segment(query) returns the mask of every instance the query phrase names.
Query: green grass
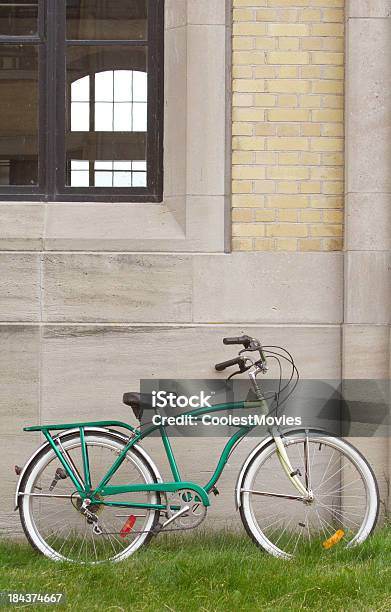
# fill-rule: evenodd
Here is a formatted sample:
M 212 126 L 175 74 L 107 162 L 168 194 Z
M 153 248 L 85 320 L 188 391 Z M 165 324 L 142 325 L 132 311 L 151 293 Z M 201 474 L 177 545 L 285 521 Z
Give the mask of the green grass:
M 0 591 L 47 592 L 65 592 L 67 599 L 66 606 L 53 609 L 85 610 L 184 611 L 215 611 L 234 612 L 266 610 L 305 610 L 316 609 L 334 611 L 391 611 L 391 529 L 383 529 L 362 546 L 354 550 L 346 550 L 336 547 L 330 551 L 309 550 L 293 561 L 284 561 L 270 557 L 257 548 L 244 534 L 194 532 L 189 536 L 161 535 L 149 546 L 121 564 L 86 568 L 73 565 L 54 563 L 34 553 L 27 544 L 0 543 Z

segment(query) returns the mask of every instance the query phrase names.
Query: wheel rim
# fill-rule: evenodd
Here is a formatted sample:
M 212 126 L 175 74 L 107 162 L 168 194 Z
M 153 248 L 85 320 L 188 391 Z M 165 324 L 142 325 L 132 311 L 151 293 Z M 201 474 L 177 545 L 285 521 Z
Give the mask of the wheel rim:
M 75 493 L 75 489 L 69 478 L 59 478 L 52 492 L 58 495 L 65 495 L 69 497 L 48 497 L 23 496 L 22 509 L 25 527 L 34 545 L 44 554 L 55 560 L 63 560 L 81 563 L 100 563 L 106 561 L 120 561 L 132 554 L 144 543 L 154 524 L 159 511 L 152 510 L 100 507 L 96 506 L 92 508 L 98 519 L 98 523 L 103 533 L 99 535 L 93 532 L 93 523 L 88 522 L 80 512 L 80 497 Z M 96 486 L 123 448 L 123 444 L 115 439 L 89 435 L 86 440 L 89 455 L 92 486 Z M 40 459 L 33 468 L 26 482 L 25 493 L 48 493 L 57 470 L 61 466 L 52 449 Z M 153 478 L 146 464 L 133 452 L 129 452 L 124 462 L 109 483 L 113 485 L 144 483 L 153 483 Z M 83 475 L 80 442 L 78 437 L 63 443 L 65 450 L 69 453 L 79 472 Z M 157 493 L 152 492 L 142 492 L 132 494 L 131 500 L 138 503 L 158 503 Z M 128 501 L 130 496 L 110 496 L 110 501 Z
M 290 558 L 309 544 L 320 547 L 341 529 L 344 535 L 339 541 L 346 546 L 352 546 L 363 541 L 369 534 L 377 517 L 377 495 L 376 486 L 371 472 L 364 460 L 351 446 L 339 440 L 312 436 L 309 442 L 310 448 L 309 454 L 314 502 L 306 504 L 297 500 L 264 496 L 242 491 L 242 507 L 249 530 L 258 543 L 273 555 Z M 300 495 L 283 472 L 278 459 L 275 445 L 270 445 L 250 465 L 243 482 L 243 491 L 269 492 L 295 496 Z M 304 436 L 287 439 L 287 451 L 293 467 L 300 469 L 304 484 Z

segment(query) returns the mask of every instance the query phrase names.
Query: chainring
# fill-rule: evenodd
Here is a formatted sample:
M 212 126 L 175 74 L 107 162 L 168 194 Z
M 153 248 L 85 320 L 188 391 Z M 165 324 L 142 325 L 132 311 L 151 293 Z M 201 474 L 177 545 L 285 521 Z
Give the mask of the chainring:
M 174 528 L 185 529 L 191 529 L 196 527 L 202 523 L 206 516 L 207 508 L 203 503 L 200 497 L 195 491 L 188 489 L 181 489 L 167 496 L 167 514 L 169 518 L 176 514 L 180 510 L 187 506 L 189 507 L 188 511 L 177 518 L 173 522 Z M 168 526 L 167 531 L 171 530 Z

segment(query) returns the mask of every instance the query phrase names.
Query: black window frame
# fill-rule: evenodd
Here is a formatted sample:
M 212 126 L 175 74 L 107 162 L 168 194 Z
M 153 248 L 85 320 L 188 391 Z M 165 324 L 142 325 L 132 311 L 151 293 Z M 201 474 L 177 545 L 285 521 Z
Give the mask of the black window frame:
M 38 124 L 38 184 L 33 186 L 0 185 L 0 201 L 86 202 L 162 202 L 163 195 L 164 61 L 164 0 L 148 0 L 148 40 L 66 40 L 66 2 L 62 0 L 38 0 L 38 35 L 26 36 L 0 36 L 0 45 L 34 45 L 38 47 L 38 107 L 39 111 Z M 74 187 L 66 186 L 66 154 L 65 150 L 66 126 L 66 49 L 74 45 L 147 47 L 148 84 L 147 173 L 147 187 Z

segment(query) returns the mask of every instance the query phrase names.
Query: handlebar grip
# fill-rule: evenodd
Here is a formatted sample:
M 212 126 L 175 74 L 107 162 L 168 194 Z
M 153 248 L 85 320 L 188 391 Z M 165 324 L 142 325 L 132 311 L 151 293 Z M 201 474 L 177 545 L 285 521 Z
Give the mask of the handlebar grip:
M 218 371 L 222 371 L 226 369 L 228 367 L 230 367 L 234 365 L 239 365 L 244 362 L 242 357 L 236 357 L 236 358 L 225 361 L 215 365 L 215 369 Z
M 236 337 L 227 337 L 223 339 L 223 344 L 228 345 L 242 345 L 246 347 L 250 345 L 252 339 L 248 336 L 246 335 L 242 335 L 244 336 Z

